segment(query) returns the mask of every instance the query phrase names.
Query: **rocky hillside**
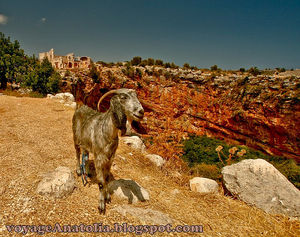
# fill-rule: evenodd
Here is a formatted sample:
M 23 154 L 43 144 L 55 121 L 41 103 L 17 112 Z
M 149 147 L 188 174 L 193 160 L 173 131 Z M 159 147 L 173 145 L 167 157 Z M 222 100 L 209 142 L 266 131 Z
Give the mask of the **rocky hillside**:
M 130 203 L 113 195 L 112 202 L 108 205 L 106 216 L 100 216 L 97 209 L 99 192 L 97 186 L 93 184 L 84 187 L 80 178 L 75 178 L 76 188 L 70 196 L 56 199 L 44 197 L 38 194 L 36 190 L 39 182 L 48 173 L 60 166 L 69 167 L 75 176 L 75 151 L 73 144 L 71 126 L 71 120 L 74 110 L 50 99 L 20 98 L 1 95 L 0 100 L 0 196 L 0 236 L 15 236 L 16 232 L 9 234 L 8 230 L 5 225 L 49 225 L 54 226 L 56 222 L 61 225 L 92 225 L 96 223 L 112 226 L 116 223 L 132 225 L 146 225 L 171 223 L 173 228 L 177 225 L 203 225 L 203 236 L 299 236 L 299 221 L 291 221 L 287 217 L 271 215 L 253 207 L 248 206 L 242 202 L 222 195 L 222 189 L 219 194 L 201 194 L 190 191 L 186 184 L 186 175 L 173 169 L 168 160 L 164 168 L 159 168 L 154 165 L 140 153 L 121 143 L 118 149 L 112 168 L 112 172 L 116 179 L 131 179 L 138 183 L 149 192 L 150 200 L 145 202 Z M 76 236 L 99 236 L 99 234 L 77 233 Z M 179 234 L 174 232 L 169 236 L 184 236 L 183 232 Z M 159 114 L 161 108 L 157 106 L 154 113 Z M 164 236 L 167 234 L 157 232 L 156 236 Z M 28 236 L 36 234 L 27 232 Z
M 258 149 L 273 155 L 280 155 L 300 161 L 300 145 L 299 141 L 300 133 L 300 78 L 298 70 L 277 74 L 252 76 L 247 73 L 235 72 L 203 72 L 199 70 L 189 70 L 165 68 L 157 66 L 133 67 L 127 66 L 100 67 L 100 83 L 95 84 L 84 73 L 74 74 L 69 78 L 81 78 L 81 82 L 74 86 L 77 101 L 82 101 L 95 109 L 99 97 L 109 89 L 125 87 L 136 89 L 146 111 L 145 125 L 148 134 L 144 135 L 148 148 L 168 159 L 180 156 L 182 151 L 180 147 L 182 139 L 187 138 L 189 133 L 212 136 L 224 139 L 230 142 L 242 144 Z

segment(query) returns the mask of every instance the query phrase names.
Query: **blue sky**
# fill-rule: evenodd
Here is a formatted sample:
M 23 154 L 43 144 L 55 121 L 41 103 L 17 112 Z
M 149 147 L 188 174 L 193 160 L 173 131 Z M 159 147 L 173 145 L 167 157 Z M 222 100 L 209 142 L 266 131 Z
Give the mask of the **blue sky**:
M 88 0 L 84 1 L 54 0 L 48 1 L 26 0 L 0 0 L 0 31 L 13 39 L 17 39 L 26 53 L 30 55 L 49 50 L 54 47 L 56 54 L 63 55 L 72 52 L 79 56 L 90 56 L 95 61 L 101 60 L 109 62 L 130 60 L 134 56 L 149 57 L 175 63 L 181 65 L 186 62 L 201 68 L 209 67 L 215 64 L 222 68 L 231 69 L 248 68 L 254 65 L 262 69 L 278 67 L 293 68 L 300 68 L 300 0 L 222 0 Z

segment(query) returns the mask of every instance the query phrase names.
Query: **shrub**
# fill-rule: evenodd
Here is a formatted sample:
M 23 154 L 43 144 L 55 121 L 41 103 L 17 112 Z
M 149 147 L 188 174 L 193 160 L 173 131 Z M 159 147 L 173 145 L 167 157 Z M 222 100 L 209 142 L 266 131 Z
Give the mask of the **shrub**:
M 134 74 L 140 78 L 142 77 L 143 73 L 139 68 L 136 68 L 136 73 Z
M 214 65 L 210 67 L 211 71 L 215 71 L 219 70 L 219 69 L 217 65 Z
M 147 61 L 147 65 L 152 66 L 155 64 L 155 60 L 152 58 L 148 58 Z
M 211 179 L 218 180 L 220 181 L 222 177 L 221 173 L 221 169 L 215 165 L 208 164 L 202 163 L 194 165 L 191 169 L 190 172 L 190 174 L 193 176 L 198 176 Z
M 261 73 L 259 69 L 256 67 L 252 67 L 247 71 L 254 76 L 256 76 L 260 74 Z
M 205 166 L 202 164 L 210 165 L 216 167 L 220 170 L 224 165 L 226 165 L 238 162 L 244 159 L 263 159 L 269 162 L 275 166 L 281 173 L 287 177 L 289 181 L 293 183 L 300 190 L 300 167 L 294 160 L 283 157 L 277 156 L 272 156 L 265 154 L 261 152 L 245 146 L 232 146 L 221 140 L 213 138 L 209 138 L 206 136 L 196 136 L 190 135 L 189 139 L 183 141 L 183 148 L 184 152 L 181 158 L 188 163 L 191 168 L 191 172 L 197 172 L 200 174 L 202 171 L 208 178 L 207 170 L 214 169 L 209 166 Z M 213 176 L 216 176 L 216 172 L 214 172 Z M 199 170 L 203 167 L 203 171 Z
M 184 63 L 183 66 L 184 69 L 190 69 L 191 68 L 189 64 L 190 63 Z
M 133 59 L 131 61 L 131 65 L 136 66 L 140 64 L 142 60 L 142 58 L 138 56 L 137 56 L 133 57 Z
M 100 81 L 100 74 L 97 70 L 96 65 L 95 67 L 94 63 L 92 63 L 91 66 L 88 76 L 91 77 L 94 83 L 99 83 Z
M 163 60 L 158 59 L 156 60 L 155 61 L 155 65 L 159 66 L 163 66 L 164 65 Z

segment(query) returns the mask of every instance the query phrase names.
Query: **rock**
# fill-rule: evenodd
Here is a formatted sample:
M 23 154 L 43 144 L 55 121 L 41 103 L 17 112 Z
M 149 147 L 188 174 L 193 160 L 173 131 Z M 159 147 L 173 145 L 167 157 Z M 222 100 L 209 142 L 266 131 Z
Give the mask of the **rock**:
M 174 222 L 173 221 L 168 215 L 163 213 L 159 211 L 153 210 L 149 208 L 141 208 L 135 207 L 128 205 L 121 205 L 123 206 L 118 206 L 112 209 L 112 210 L 117 212 L 124 216 L 130 215 L 144 223 L 156 225 L 164 225 L 171 224 Z
M 143 153 L 145 152 L 145 148 L 146 148 L 142 140 L 137 136 L 132 136 L 130 137 L 121 137 L 121 139 L 120 140 L 124 142 L 126 144 L 134 149 Z
M 218 186 L 217 182 L 211 179 L 199 177 L 194 177 L 194 178 L 190 180 L 190 187 L 191 191 L 193 191 L 205 194 L 208 193 L 217 193 L 218 191 Z
M 44 196 L 51 197 L 60 198 L 68 195 L 72 193 L 72 192 L 76 186 L 76 182 L 72 172 L 71 171 L 68 167 L 64 167 L 60 166 L 53 171 L 46 174 L 45 175 L 44 177 L 40 182 L 37 187 L 37 193 Z
M 224 167 L 222 170 L 224 184 L 228 191 L 242 200 L 247 203 L 262 209 L 268 213 L 279 214 L 284 214 L 293 217 L 300 217 L 300 192 L 293 184 L 289 182 L 287 178 L 278 171 L 273 165 L 262 159 L 248 159 L 232 165 Z
M 140 185 L 134 181 L 129 179 L 118 179 L 120 180 L 115 180 L 110 182 L 108 186 L 109 193 L 115 195 L 122 199 L 128 200 L 128 203 L 135 203 L 139 201 L 143 202 L 150 199 L 148 191 L 145 189 Z
M 147 154 L 145 157 L 149 159 L 151 161 L 157 166 L 160 167 L 164 165 L 165 161 L 161 156 L 154 154 Z
M 76 102 L 72 102 L 70 103 L 66 103 L 65 106 L 72 107 L 70 108 L 76 109 Z
M 47 95 L 47 98 L 53 99 L 57 99 L 63 102 L 64 103 L 70 103 L 75 102 L 75 98 L 74 97 L 71 93 L 67 92 L 65 93 L 59 93 L 54 96 L 50 94 Z

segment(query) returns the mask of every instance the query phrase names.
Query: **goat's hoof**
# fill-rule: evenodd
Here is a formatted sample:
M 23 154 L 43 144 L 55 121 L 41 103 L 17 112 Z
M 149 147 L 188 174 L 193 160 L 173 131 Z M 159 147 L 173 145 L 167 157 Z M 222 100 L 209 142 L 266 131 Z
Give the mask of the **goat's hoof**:
M 80 168 L 75 170 L 77 171 L 76 172 L 78 176 L 81 176 L 82 174 L 82 172 Z
M 98 209 L 100 214 L 105 214 L 106 210 L 104 205 L 104 207 L 100 207 L 99 205 Z

